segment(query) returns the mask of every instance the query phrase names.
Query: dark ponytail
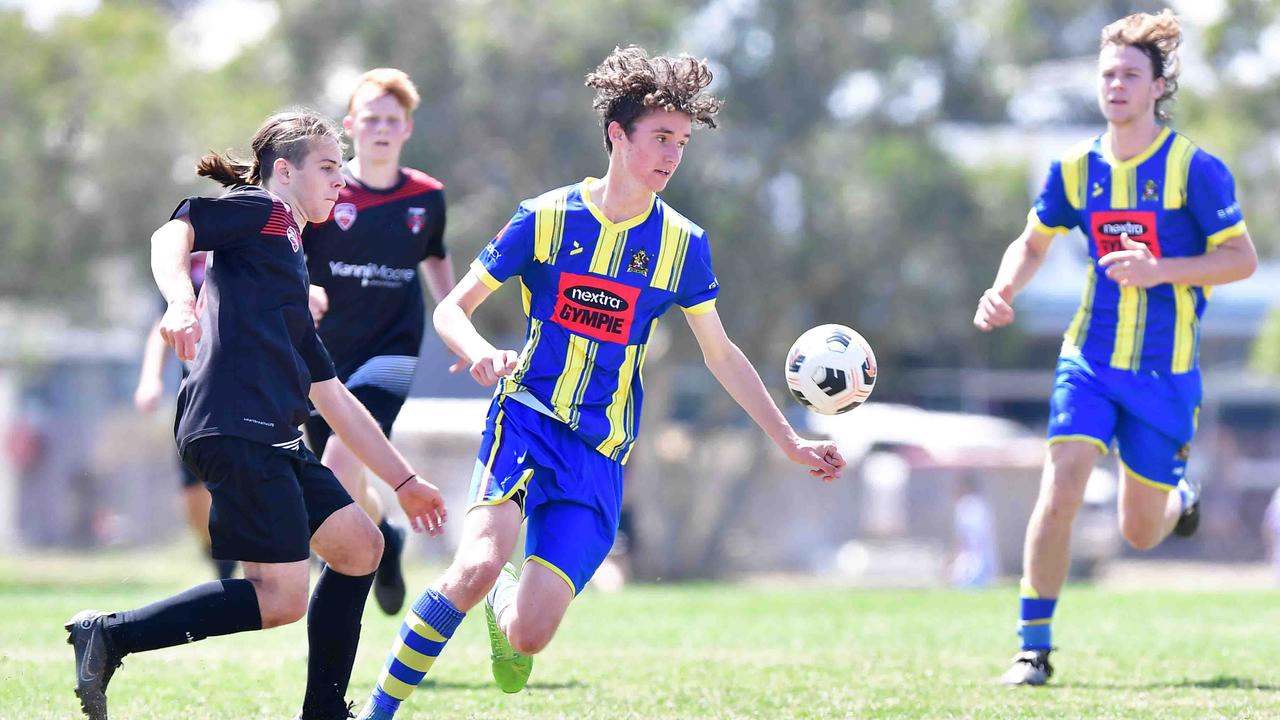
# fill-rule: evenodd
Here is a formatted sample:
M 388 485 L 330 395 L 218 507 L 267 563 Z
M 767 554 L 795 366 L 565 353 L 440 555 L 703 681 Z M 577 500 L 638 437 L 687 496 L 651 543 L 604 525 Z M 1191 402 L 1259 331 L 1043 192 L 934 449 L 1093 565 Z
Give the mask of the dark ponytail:
M 210 178 L 227 187 L 249 184 L 255 185 L 264 183 L 270 179 L 275 160 L 282 157 L 295 165 L 301 165 L 310 151 L 310 140 L 317 138 L 333 138 L 340 148 L 344 146 L 337 125 L 328 118 L 308 109 L 298 109 L 275 114 L 266 119 L 252 137 L 251 142 L 254 158 L 251 162 L 235 158 L 229 153 L 210 152 L 202 157 L 196 167 L 196 175 Z
M 232 156 L 229 151 L 225 153 L 212 151 L 201 157 L 196 167 L 196 175 L 209 178 L 227 187 L 233 187 L 246 184 L 256 184 L 248 179 L 252 170 L 257 170 L 251 164 Z

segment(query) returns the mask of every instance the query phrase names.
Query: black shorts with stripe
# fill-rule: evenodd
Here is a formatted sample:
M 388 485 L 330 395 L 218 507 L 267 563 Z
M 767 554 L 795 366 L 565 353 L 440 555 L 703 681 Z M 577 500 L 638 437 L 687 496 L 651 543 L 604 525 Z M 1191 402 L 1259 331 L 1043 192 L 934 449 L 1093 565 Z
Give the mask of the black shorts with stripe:
M 330 515 L 353 501 L 334 475 L 300 441 L 295 448 L 276 447 L 233 436 L 209 436 L 188 442 L 183 453 L 183 462 L 190 471 L 202 480 L 212 496 L 209 524 L 212 557 L 216 559 L 269 563 L 292 562 L 309 559 L 311 537 Z

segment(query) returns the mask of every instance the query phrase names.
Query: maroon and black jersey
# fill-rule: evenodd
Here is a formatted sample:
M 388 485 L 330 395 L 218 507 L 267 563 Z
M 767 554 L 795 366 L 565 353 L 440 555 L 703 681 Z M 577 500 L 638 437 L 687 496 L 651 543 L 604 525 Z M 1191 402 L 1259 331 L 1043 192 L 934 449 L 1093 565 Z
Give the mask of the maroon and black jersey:
M 319 333 L 334 360 L 340 379 L 347 383 L 350 375 L 375 356 L 400 356 L 410 363 L 418 354 L 425 322 L 424 299 L 417 265 L 429 257 L 444 257 L 445 200 L 442 183 L 420 171 L 402 167 L 398 183 L 387 189 L 371 189 L 345 171 L 346 183 L 328 221 L 308 228 L 304 236 L 306 259 L 312 283 L 326 288 L 330 306 L 319 327 Z
M 257 186 L 240 186 L 219 198 L 191 197 L 182 202 L 171 217 L 187 217 L 195 231 L 194 251 L 213 251 L 201 291 L 205 306 L 200 318 L 202 336 L 191 371 L 179 391 L 176 436 L 181 450 L 192 440 L 213 435 L 229 435 L 273 445 L 290 445 L 300 440 L 299 425 L 307 419 L 310 384 L 335 377 L 333 365 L 313 326 L 308 307 L 308 280 L 298 227 L 286 203 Z

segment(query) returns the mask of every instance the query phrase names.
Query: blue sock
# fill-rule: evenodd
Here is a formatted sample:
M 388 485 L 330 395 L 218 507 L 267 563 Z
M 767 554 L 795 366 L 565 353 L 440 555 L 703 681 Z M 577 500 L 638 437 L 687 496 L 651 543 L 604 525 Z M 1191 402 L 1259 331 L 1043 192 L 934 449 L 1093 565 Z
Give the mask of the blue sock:
M 1052 650 L 1051 633 L 1051 623 L 1057 600 L 1056 598 L 1041 598 L 1025 577 L 1021 583 L 1020 617 L 1019 632 L 1022 639 L 1021 646 L 1022 650 Z
M 370 699 L 381 712 L 392 716 L 420 683 L 465 615 L 444 596 L 430 587 L 418 599 L 407 613 Z

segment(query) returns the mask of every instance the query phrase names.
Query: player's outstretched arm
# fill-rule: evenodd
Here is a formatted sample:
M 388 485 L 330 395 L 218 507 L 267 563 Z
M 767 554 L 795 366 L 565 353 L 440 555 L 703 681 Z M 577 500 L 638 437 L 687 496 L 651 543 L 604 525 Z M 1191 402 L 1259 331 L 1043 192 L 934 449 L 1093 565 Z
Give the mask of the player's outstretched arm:
M 359 459 L 394 490 L 397 500 L 405 511 L 415 531 L 438 535 L 447 519 L 444 501 L 437 487 L 418 476 L 409 464 L 387 439 L 366 408 L 335 377 L 324 381 L 312 383 L 310 399 L 322 416 Z
M 1013 296 L 1029 283 L 1042 264 L 1054 235 L 1043 230 L 1037 220 L 1030 219 L 1022 234 L 1009 245 L 1004 254 L 993 285 L 985 291 L 979 301 L 973 323 L 979 330 L 987 331 L 1010 324 L 1014 321 Z
M 509 374 L 516 368 L 517 354 L 509 350 L 499 350 L 478 333 L 471 320 L 472 312 L 493 292 L 472 269 L 439 304 L 433 314 L 434 327 L 445 344 L 460 359 L 449 370 L 454 373 L 468 368 L 472 377 L 483 386 L 491 386 L 500 378 Z
M 134 396 L 135 407 L 141 412 L 148 413 L 154 411 L 163 392 L 163 371 L 168 351 L 167 345 L 160 331 L 160 320 L 151 327 L 145 342 L 139 377 Z
M 163 338 L 174 350 L 180 359 L 185 361 L 194 359 L 196 348 L 201 333 L 196 310 L 196 297 L 190 277 L 190 257 L 195 241 L 194 228 L 186 217 L 169 220 L 154 233 L 151 240 L 151 265 L 154 279 L 169 305 L 161 320 L 160 331 Z
M 724 388 L 786 455 L 792 461 L 807 467 L 811 475 L 827 482 L 839 477 L 845 462 L 833 443 L 807 440 L 798 436 L 769 396 L 757 372 L 742 352 L 729 338 L 716 311 L 712 310 L 699 314 L 686 314 L 686 318 L 701 348 L 706 365 Z

